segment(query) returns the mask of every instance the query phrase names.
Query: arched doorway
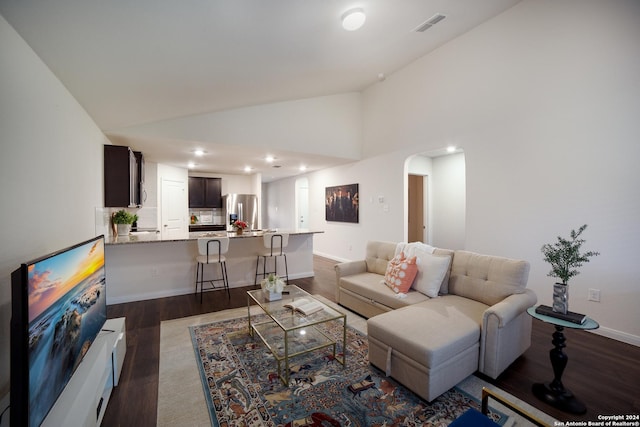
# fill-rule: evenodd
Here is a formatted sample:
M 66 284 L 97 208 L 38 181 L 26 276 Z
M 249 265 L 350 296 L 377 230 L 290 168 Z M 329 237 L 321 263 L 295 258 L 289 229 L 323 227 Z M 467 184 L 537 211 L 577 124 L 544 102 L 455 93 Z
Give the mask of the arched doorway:
M 405 228 L 408 241 L 421 241 L 434 246 L 452 249 L 461 249 L 465 248 L 466 232 L 466 181 L 465 176 L 466 162 L 464 152 L 460 149 L 450 154 L 444 149 L 415 155 L 408 157 L 405 165 L 406 179 L 406 207 Z M 424 224 L 419 224 L 421 218 Z

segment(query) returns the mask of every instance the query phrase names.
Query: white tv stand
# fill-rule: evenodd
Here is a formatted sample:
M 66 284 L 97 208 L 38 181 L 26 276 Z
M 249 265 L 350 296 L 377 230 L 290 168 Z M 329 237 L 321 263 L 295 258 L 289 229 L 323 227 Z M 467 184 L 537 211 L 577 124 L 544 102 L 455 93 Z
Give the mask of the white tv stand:
M 94 427 L 101 424 L 112 390 L 118 383 L 126 352 L 126 331 L 125 318 L 107 319 L 102 330 L 94 342 L 42 424 L 45 427 L 73 426 Z

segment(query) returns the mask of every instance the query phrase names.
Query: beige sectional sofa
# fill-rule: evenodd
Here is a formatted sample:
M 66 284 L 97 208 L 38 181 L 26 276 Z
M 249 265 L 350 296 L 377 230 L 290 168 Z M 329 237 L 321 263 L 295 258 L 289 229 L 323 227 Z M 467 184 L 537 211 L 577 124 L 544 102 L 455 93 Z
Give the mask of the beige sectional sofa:
M 368 318 L 369 361 L 426 400 L 431 401 L 476 371 L 495 378 L 530 346 L 531 320 L 525 310 L 537 302 L 535 294 L 526 287 L 530 265 L 525 261 L 468 252 L 433 248 L 418 243 L 406 244 L 372 241 L 367 244 L 365 260 L 336 264 L 335 269 L 337 277 L 336 298 L 338 303 Z M 418 275 L 412 288 L 403 294 L 397 294 L 383 282 L 388 262 L 400 252 L 418 257 Z M 425 290 L 424 283 L 430 283 L 431 287 Z

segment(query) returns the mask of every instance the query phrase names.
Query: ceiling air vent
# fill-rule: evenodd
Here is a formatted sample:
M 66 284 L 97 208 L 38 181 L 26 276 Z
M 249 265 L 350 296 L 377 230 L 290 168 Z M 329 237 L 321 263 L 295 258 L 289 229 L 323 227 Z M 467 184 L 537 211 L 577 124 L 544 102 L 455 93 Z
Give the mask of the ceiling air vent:
M 423 32 L 430 28 L 434 25 L 446 18 L 446 16 L 442 14 L 438 13 L 437 13 L 414 29 L 414 32 Z

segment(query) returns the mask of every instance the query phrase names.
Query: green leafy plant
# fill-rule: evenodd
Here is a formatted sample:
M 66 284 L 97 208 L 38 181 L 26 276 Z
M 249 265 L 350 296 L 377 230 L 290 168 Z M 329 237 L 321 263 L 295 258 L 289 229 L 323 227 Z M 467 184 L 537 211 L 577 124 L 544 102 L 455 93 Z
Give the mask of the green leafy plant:
M 114 224 L 132 224 L 132 223 L 137 221 L 139 217 L 135 214 L 129 213 L 123 209 L 118 211 L 114 214 L 113 215 L 112 219 Z
M 272 273 L 270 273 L 269 276 L 261 281 L 261 288 L 270 292 L 281 293 L 284 287 L 284 281 L 280 277 L 276 276 Z
M 589 258 L 600 255 L 599 252 L 589 251 L 581 253 L 580 250 L 585 241 L 584 239 L 578 238 L 587 227 L 586 223 L 577 230 L 571 230 L 569 239 L 558 236 L 558 241 L 554 244 L 546 244 L 542 246 L 541 250 L 544 256 L 544 261 L 548 262 L 552 268 L 548 275 L 550 277 L 554 277 L 559 278 L 565 286 L 570 278 L 579 274 L 578 267 L 580 267 L 585 263 L 589 262 Z

